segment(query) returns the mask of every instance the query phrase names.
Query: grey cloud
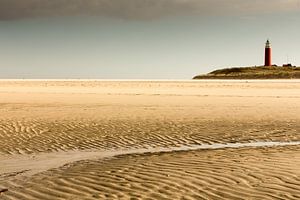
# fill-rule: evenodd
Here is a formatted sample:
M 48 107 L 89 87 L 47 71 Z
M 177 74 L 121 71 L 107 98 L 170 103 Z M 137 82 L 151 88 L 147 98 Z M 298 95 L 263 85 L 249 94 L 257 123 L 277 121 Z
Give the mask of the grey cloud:
M 125 19 L 142 20 L 160 18 L 169 16 L 184 15 L 206 15 L 251 14 L 275 12 L 289 11 L 299 9 L 299 0 L 217 0 L 0 0 L 0 20 L 6 20 L 30 18 L 42 17 L 61 16 L 91 15 L 111 17 Z

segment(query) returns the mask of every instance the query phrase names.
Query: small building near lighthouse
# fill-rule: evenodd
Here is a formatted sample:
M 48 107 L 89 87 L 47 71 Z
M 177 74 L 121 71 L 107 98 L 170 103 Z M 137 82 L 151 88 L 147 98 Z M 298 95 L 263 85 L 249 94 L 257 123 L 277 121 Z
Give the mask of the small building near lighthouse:
M 271 55 L 272 57 L 271 53 L 272 54 L 270 42 L 268 39 L 265 46 L 265 65 L 263 66 L 272 66 L 272 59 Z

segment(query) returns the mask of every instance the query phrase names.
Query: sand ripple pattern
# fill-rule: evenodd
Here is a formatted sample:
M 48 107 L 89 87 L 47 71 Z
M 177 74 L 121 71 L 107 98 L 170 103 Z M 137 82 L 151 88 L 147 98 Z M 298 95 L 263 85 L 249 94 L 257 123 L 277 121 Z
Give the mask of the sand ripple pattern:
M 92 149 L 99 150 L 113 150 L 139 148 L 170 147 L 184 145 L 197 145 L 201 144 L 246 142 L 265 141 L 299 141 L 300 123 L 294 122 L 275 121 L 239 123 L 228 121 L 203 121 L 199 120 L 187 121 L 167 121 L 150 119 L 128 120 L 104 120 L 98 121 L 85 119 L 76 121 L 67 120 L 63 121 L 49 121 L 36 119 L 28 121 L 4 120 L 0 120 L 0 153 L 5 154 L 29 154 L 43 152 L 50 152 L 76 150 L 88 150 Z
M 38 176 L 35 176 L 20 188 L 12 186 L 9 192 L 4 195 L 3 199 L 85 199 L 300 199 L 300 155 L 299 146 L 289 147 L 229 149 L 219 150 L 206 150 L 170 153 L 159 153 L 140 155 L 124 155 L 109 159 L 94 161 L 84 161 L 46 172 Z
M 175 149 L 180 146 L 191 147 L 204 144 L 247 143 L 266 141 L 284 142 L 293 141 L 300 141 L 300 126 L 299 81 L 273 81 L 211 82 L 192 81 L 185 82 L 173 81 L 28 81 L 0 81 L 0 166 L 0 200 L 36 200 L 129 199 L 252 199 L 300 199 L 300 151 L 299 146 L 253 148 L 194 150 L 183 152 L 176 151 L 161 153 L 131 154 L 112 157 L 94 157 L 94 152 L 121 152 L 164 148 Z M 80 152 L 90 152 L 90 157 L 81 157 Z M 35 169 L 27 166 L 35 166 L 39 169 Z

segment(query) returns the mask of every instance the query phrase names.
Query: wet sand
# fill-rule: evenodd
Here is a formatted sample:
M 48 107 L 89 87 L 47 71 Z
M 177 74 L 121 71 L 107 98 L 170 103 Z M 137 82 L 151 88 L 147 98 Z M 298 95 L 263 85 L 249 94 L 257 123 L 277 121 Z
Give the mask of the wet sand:
M 299 148 L 300 134 L 300 81 L 156 81 L 6 81 L 2 80 L 0 86 L 0 189 L 9 189 L 0 195 L 0 199 L 221 199 L 300 199 L 300 152 Z M 263 142 L 280 142 L 283 146 L 263 145 L 254 146 Z M 218 144 L 222 148 L 200 148 Z M 224 148 L 227 143 L 233 144 Z M 294 145 L 286 145 L 293 141 Z M 240 144 L 249 144 L 236 147 Z

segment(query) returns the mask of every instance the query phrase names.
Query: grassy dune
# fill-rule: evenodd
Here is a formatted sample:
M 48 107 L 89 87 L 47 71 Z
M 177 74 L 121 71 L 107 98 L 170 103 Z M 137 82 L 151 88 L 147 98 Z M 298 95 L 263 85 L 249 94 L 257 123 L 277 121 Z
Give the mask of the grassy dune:
M 242 67 L 228 68 L 217 70 L 214 71 L 204 75 L 199 75 L 194 77 L 193 79 L 296 79 L 300 78 L 300 67 L 279 67 L 275 66 L 267 67 L 262 66 L 256 67 L 257 66 L 253 67 Z

